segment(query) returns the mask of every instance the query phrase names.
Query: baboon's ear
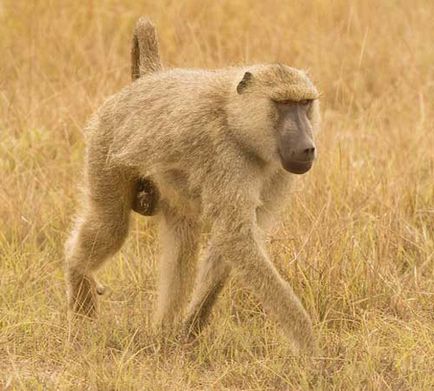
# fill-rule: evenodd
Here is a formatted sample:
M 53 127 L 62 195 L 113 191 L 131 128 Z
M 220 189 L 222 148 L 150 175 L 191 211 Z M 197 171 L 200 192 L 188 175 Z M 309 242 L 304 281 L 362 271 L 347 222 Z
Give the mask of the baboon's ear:
M 245 72 L 245 73 L 242 80 L 238 83 L 237 88 L 237 90 L 238 94 L 242 94 L 247 87 L 251 82 L 253 78 L 253 77 L 252 73 L 248 72 Z

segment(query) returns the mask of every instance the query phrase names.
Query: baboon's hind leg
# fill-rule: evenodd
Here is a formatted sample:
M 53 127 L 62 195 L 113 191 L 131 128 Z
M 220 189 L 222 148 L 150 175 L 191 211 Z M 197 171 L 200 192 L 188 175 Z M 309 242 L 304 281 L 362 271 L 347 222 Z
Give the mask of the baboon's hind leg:
M 99 184 L 88 189 L 89 193 L 84 211 L 80 214 L 73 231 L 66 245 L 66 277 L 68 292 L 69 309 L 87 316 L 93 316 L 97 309 L 97 285 L 93 274 L 107 258 L 119 250 L 125 239 L 128 231 L 129 221 L 133 191 L 133 186 L 128 182 L 123 183 L 119 176 L 113 177 L 100 178 Z

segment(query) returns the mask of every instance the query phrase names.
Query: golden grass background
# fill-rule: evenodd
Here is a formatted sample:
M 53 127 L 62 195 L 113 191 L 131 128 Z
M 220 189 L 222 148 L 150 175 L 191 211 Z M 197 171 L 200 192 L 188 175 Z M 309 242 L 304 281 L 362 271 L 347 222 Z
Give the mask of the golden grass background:
M 162 1 L 0 0 L 0 390 L 22 390 L 434 390 L 434 36 L 434 2 L 427 0 L 397 1 L 229 1 Z M 284 222 L 270 239 L 272 258 L 313 316 L 323 356 L 309 361 L 294 358 L 278 328 L 262 311 L 256 300 L 233 280 L 224 293 L 212 318 L 214 322 L 194 346 L 161 346 L 149 327 L 155 294 L 156 248 L 154 223 L 134 217 L 132 234 L 121 252 L 103 269 L 102 278 L 113 292 L 102 300 L 101 315 L 96 323 L 85 323 L 80 334 L 67 322 L 62 265 L 63 243 L 76 206 L 84 146 L 82 129 L 87 117 L 105 98 L 130 82 L 129 55 L 131 34 L 134 23 L 140 15 L 149 15 L 158 27 L 163 61 L 170 67 L 220 67 L 230 64 L 279 61 L 309 70 L 322 92 L 323 129 L 319 137 L 319 160 L 312 171 L 297 181 Z

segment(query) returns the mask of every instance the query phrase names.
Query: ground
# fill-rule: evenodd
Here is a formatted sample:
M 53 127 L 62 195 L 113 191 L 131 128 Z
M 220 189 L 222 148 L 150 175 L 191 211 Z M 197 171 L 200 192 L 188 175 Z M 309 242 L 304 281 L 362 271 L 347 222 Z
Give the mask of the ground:
M 293 2 L 203 1 L 195 0 L 154 2 L 142 1 L 5 0 L 0 2 L 0 172 L 0 390 L 434 390 L 434 55 L 434 3 L 430 1 L 313 1 Z M 149 15 L 158 28 L 165 66 L 194 67 L 219 67 L 238 63 L 280 62 L 307 69 L 322 92 L 323 130 L 318 136 L 319 159 L 311 171 L 297 180 L 282 221 L 269 239 L 271 258 L 296 291 L 313 318 L 322 354 L 310 360 L 293 357 L 287 341 L 273 321 L 266 317 L 256 300 L 233 278 L 218 303 L 209 328 L 194 345 L 183 345 L 176 341 L 161 342 L 150 326 L 155 298 L 157 243 L 154 221 L 136 216 L 128 243 L 101 272 L 101 278 L 110 288 L 110 293 L 102 299 L 100 316 L 96 322 L 82 321 L 81 332 L 67 317 L 63 271 L 63 245 L 77 205 L 84 147 L 83 125 L 90 114 L 104 99 L 130 81 L 129 46 L 134 23 L 140 15 Z

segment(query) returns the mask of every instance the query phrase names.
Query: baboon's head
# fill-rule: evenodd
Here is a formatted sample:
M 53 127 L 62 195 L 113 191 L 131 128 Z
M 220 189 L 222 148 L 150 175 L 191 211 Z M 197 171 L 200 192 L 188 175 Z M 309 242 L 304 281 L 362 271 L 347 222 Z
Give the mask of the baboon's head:
M 230 110 L 229 117 L 232 124 L 242 135 L 244 143 L 248 143 L 249 149 L 264 161 L 279 161 L 285 170 L 297 174 L 302 174 L 308 171 L 312 166 L 316 153 L 313 137 L 315 131 L 319 126 L 319 111 L 318 92 L 304 71 L 277 64 L 251 67 L 241 75 L 237 82 L 235 103 Z

